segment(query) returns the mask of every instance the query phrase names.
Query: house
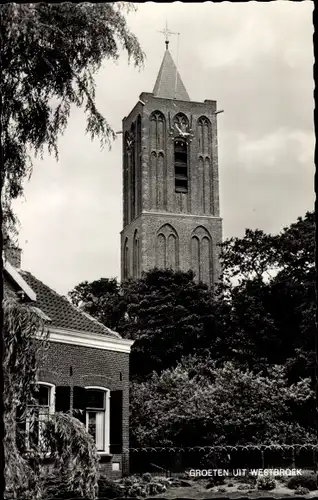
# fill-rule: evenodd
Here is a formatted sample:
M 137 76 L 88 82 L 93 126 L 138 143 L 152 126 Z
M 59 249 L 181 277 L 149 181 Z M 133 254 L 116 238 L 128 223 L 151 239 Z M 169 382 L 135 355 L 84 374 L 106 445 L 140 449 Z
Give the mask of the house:
M 12 294 L 21 301 L 29 303 L 43 319 L 48 333 L 48 349 L 45 359 L 41 360 L 38 376 L 39 391 L 38 396 L 41 413 L 48 414 L 58 411 L 72 411 L 84 424 L 94 438 L 100 458 L 101 472 L 110 477 L 118 477 L 129 474 L 129 356 L 133 341 L 121 338 L 121 336 L 71 304 L 68 299 L 60 295 L 30 273 L 20 269 L 21 250 L 15 249 L 7 253 L 4 262 L 4 296 Z

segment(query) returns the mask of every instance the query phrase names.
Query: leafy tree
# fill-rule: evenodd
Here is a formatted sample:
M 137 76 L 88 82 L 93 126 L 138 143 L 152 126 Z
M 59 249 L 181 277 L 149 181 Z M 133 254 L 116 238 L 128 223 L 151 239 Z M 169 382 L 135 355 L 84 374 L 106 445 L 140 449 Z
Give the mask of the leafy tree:
M 1 117 L 1 155 L 3 162 L 1 181 L 3 188 L 3 219 L 8 233 L 12 234 L 17 222 L 11 207 L 11 200 L 15 199 L 23 193 L 23 182 L 32 172 L 32 154 L 42 154 L 45 147 L 58 158 L 58 137 L 65 131 L 72 106 L 83 107 L 87 118 L 87 132 L 93 137 L 100 137 L 102 145 L 109 142 L 116 137 L 111 126 L 98 110 L 95 101 L 94 76 L 105 59 L 118 60 L 120 45 L 137 66 L 141 67 L 144 57 L 137 40 L 129 30 L 126 24 L 124 12 L 132 8 L 130 4 L 122 2 L 100 4 L 49 3 L 29 4 L 6 3 L 0 6 L 1 23 L 0 27 L 1 39 L 1 94 L 3 103 Z
M 253 443 L 276 444 L 300 443 L 314 438 L 313 428 L 303 426 L 291 415 L 290 408 L 295 406 L 300 408 L 313 398 L 313 392 L 310 388 L 308 379 L 304 379 L 294 384 L 289 384 L 286 377 L 285 368 L 281 366 L 271 366 L 266 376 L 235 367 L 230 361 L 218 367 L 210 357 L 191 356 L 183 359 L 175 368 L 166 370 L 159 375 L 155 373 L 144 383 L 132 383 L 131 394 L 131 411 L 132 441 L 135 446 L 155 446 L 232 445 Z
M 90 282 L 86 281 L 79 284 L 68 294 L 73 304 L 78 307 L 79 306 L 86 312 L 111 329 L 117 330 L 125 311 L 125 307 L 121 298 L 120 291 L 120 287 L 116 279 L 101 278 L 101 279 Z
M 223 351 L 227 351 L 227 359 L 235 359 L 252 367 L 260 368 L 269 363 L 288 363 L 289 373 L 294 379 L 313 375 L 316 294 L 315 289 L 314 243 L 315 236 L 314 213 L 307 213 L 304 218 L 298 218 L 297 222 L 286 228 L 277 236 L 267 235 L 260 231 L 246 231 L 244 239 L 232 238 L 223 244 L 222 254 L 223 274 L 225 278 L 223 284 L 224 295 L 219 300 L 227 305 L 227 313 L 223 318 Z
M 95 497 L 97 484 L 98 470 L 98 457 L 95 445 L 83 425 L 76 419 L 70 415 L 58 413 L 52 417 L 44 435 L 47 446 L 43 449 L 41 445 L 35 445 L 29 454 L 25 454 L 23 450 L 27 405 L 34 402 L 36 378 L 39 360 L 44 358 L 48 344 L 42 321 L 34 310 L 27 305 L 21 304 L 7 295 L 3 304 L 3 362 L 4 384 L 3 400 L 4 416 L 5 498 L 12 498 L 11 495 L 22 500 L 43 500 L 46 489 L 46 474 L 43 468 L 44 453 L 49 451 L 55 476 L 63 474 L 66 487 L 77 495 Z
M 213 306 L 213 301 L 211 293 L 203 283 L 198 284 L 194 283 L 194 275 L 192 271 L 186 272 L 155 269 L 145 273 L 139 280 L 123 282 L 122 287 L 122 296 L 127 308 L 125 318 L 120 325 L 119 332 L 125 337 L 135 339 L 131 355 L 131 371 L 132 377 L 145 377 L 154 370 L 159 372 L 164 369 L 175 365 L 178 360 L 184 355 L 213 346 L 217 341 L 214 327 Z
M 107 326 L 116 330 L 124 337 L 135 340 L 131 355 L 131 377 L 141 378 L 146 376 L 154 370 L 160 370 L 173 366 L 182 356 L 191 352 L 201 350 L 208 346 L 217 350 L 219 342 L 214 333 L 213 297 L 205 285 L 194 283 L 194 276 L 192 272 L 175 272 L 171 270 L 162 270 L 154 269 L 143 274 L 140 279 L 124 281 L 120 287 L 115 279 L 107 279 L 103 278 L 89 283 L 87 281 L 79 284 L 68 294 L 76 307 L 81 303 L 84 310 Z
M 265 371 L 270 364 L 287 364 L 290 381 L 309 376 L 313 379 L 316 293 L 315 289 L 314 242 L 315 230 L 313 213 L 308 213 L 277 235 L 267 235 L 261 231 L 246 231 L 244 238 L 233 238 L 223 243 L 221 258 L 224 278 L 215 294 L 209 293 L 204 285 L 194 283 L 193 274 L 160 270 L 153 270 L 144 274 L 141 279 L 124 282 L 119 289 L 116 281 L 103 279 L 90 283 L 81 283 L 71 294 L 74 304 L 83 299 L 85 310 L 108 326 L 117 330 L 125 337 L 136 339 L 131 356 L 131 371 L 133 377 L 145 377 L 154 369 L 160 371 L 174 366 L 181 356 L 207 348 L 217 362 L 234 361 L 239 367 Z

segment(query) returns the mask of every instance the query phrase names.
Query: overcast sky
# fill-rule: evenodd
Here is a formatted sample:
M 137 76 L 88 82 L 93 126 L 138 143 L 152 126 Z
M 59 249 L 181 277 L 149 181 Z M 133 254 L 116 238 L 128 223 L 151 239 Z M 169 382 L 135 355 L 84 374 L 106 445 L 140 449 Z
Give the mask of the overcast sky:
M 117 64 L 107 61 L 97 76 L 97 105 L 115 130 L 121 130 L 121 122 L 135 104 L 140 93 L 152 91 L 165 49 L 163 34 L 158 33 L 168 21 L 169 29 L 180 33 L 178 65 L 180 73 L 191 99 L 197 101 L 208 99 L 217 100 L 219 108 L 226 111 L 218 116 L 220 199 L 224 238 L 243 235 L 246 227 L 275 233 L 313 208 L 314 198 L 313 179 L 314 171 L 312 10 L 314 5 L 310 1 L 296 2 L 278 1 L 274 2 L 218 3 L 193 3 L 139 4 L 137 12 L 128 15 L 129 28 L 136 34 L 147 57 L 144 69 L 139 72 L 128 64 L 124 54 Z M 82 110 L 73 109 L 66 134 L 59 141 L 60 161 L 48 156 L 34 162 L 34 174 L 25 189 L 25 199 L 15 205 L 21 223 L 20 244 L 23 251 L 22 266 L 60 293 L 65 294 L 81 281 L 120 276 L 120 232 L 122 228 L 122 192 L 121 135 L 110 150 L 101 151 L 99 141 L 92 142 L 85 134 L 85 119 Z M 177 57 L 177 37 L 171 37 L 170 49 L 175 62 Z

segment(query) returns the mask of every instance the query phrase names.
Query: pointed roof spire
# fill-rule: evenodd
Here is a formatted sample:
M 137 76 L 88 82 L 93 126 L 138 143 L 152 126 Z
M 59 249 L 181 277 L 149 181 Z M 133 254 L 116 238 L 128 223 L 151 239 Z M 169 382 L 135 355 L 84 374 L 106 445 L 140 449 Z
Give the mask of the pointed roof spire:
M 164 98 L 190 101 L 190 98 L 182 81 L 181 77 L 173 60 L 168 47 L 169 43 L 168 35 L 177 34 L 168 30 L 168 27 L 166 23 L 166 28 L 161 33 L 165 34 L 165 39 L 166 49 L 153 91 L 154 96 Z

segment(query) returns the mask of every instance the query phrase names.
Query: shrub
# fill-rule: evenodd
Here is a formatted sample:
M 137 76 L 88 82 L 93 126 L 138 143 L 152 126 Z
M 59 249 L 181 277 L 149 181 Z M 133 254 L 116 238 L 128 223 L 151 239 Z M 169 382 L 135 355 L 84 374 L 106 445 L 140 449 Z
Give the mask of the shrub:
M 310 492 L 309 489 L 301 486 L 300 486 L 295 490 L 295 494 L 296 493 L 300 495 L 306 495 Z
M 238 486 L 238 490 L 248 490 L 250 489 L 250 485 L 248 484 L 241 484 Z
M 163 486 L 158 483 L 157 483 L 152 482 L 147 485 L 147 489 L 146 490 L 148 495 L 152 496 L 162 492 L 161 489 L 162 487 Z
M 220 476 L 216 475 L 212 477 L 212 482 L 213 482 L 215 486 L 222 485 L 226 484 L 225 483 L 225 478 L 224 476 Z
M 171 485 L 171 479 L 164 477 L 154 477 L 153 479 L 154 481 L 163 485 L 167 487 Z
M 103 476 L 99 478 L 98 485 L 98 493 L 99 497 L 111 499 L 120 497 L 124 496 L 125 490 L 125 488 L 118 483 Z
M 287 483 L 287 487 L 290 489 L 294 490 L 298 488 L 299 487 L 307 488 L 309 491 L 313 491 L 317 489 L 317 476 L 315 473 L 311 472 L 305 472 L 305 473 L 299 476 L 294 476 L 289 479 Z
M 217 491 L 220 492 L 224 493 L 225 492 L 227 491 L 226 488 L 222 487 L 219 487 Z
M 265 490 L 267 491 L 275 489 L 276 485 L 276 482 L 274 478 L 269 476 L 264 476 L 257 478 L 257 489 L 260 490 Z
M 61 477 L 54 474 L 49 474 L 46 479 L 45 484 L 45 498 L 55 500 L 55 499 L 62 500 L 66 500 L 74 498 L 75 493 L 71 491 L 65 481 Z
M 237 482 L 249 485 L 253 485 L 253 487 L 256 483 L 257 477 L 253 475 L 249 474 L 245 475 L 235 477 L 235 479 Z
M 152 480 L 152 475 L 149 473 L 144 473 L 142 476 L 142 480 L 145 482 L 151 482 Z
M 134 476 L 129 476 L 131 477 L 126 477 L 122 479 L 122 484 L 126 487 L 132 486 L 134 484 L 139 482 L 138 478 Z

